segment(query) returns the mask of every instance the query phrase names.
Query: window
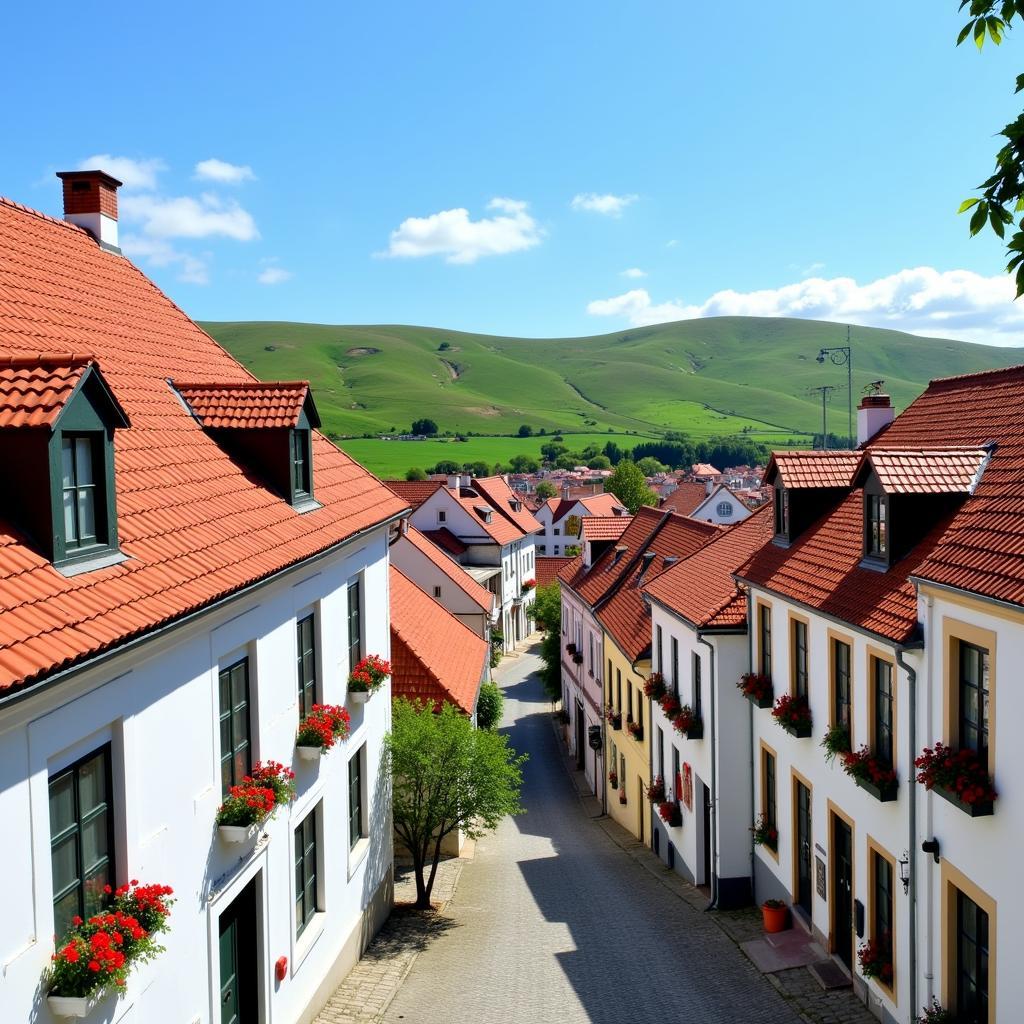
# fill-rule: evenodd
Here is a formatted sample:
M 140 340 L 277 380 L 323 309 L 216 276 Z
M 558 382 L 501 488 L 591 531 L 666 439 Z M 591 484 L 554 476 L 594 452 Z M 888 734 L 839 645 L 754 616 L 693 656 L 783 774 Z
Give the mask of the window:
M 97 515 L 96 452 L 99 446 L 92 435 L 66 435 L 62 437 L 61 455 L 62 459 L 62 486 L 65 550 L 70 551 L 102 543 L 98 536 Z
M 592 676 L 593 675 L 594 667 L 594 638 L 593 633 L 588 633 L 588 670 Z
M 554 555 L 556 556 L 560 555 L 560 545 L 555 544 L 557 545 L 554 545 Z
M 292 431 L 291 446 L 292 480 L 293 502 L 298 499 L 307 497 L 311 494 L 310 475 L 310 430 L 296 429 Z
M 671 639 L 671 653 L 672 667 L 671 686 L 673 694 L 678 698 L 679 690 L 679 647 L 678 640 L 674 635 Z
M 656 645 L 655 656 L 656 662 L 655 667 L 658 672 L 663 672 L 663 633 L 662 628 L 659 624 L 656 628 Z
M 678 748 L 672 745 L 672 762 L 673 776 L 671 781 L 673 798 L 679 801 L 682 797 L 680 776 L 681 772 L 681 767 L 680 754 Z
M 866 494 L 865 498 L 866 518 L 866 528 L 865 535 L 867 556 L 874 558 L 885 559 L 888 553 L 887 522 L 887 498 L 883 495 Z
M 316 700 L 316 667 L 315 616 L 311 614 L 297 621 L 297 663 L 299 710 L 300 717 L 309 713 Z
M 871 852 L 871 866 L 873 882 L 872 901 L 871 936 L 873 940 L 887 950 L 891 963 L 892 951 L 893 898 L 893 870 L 891 862 L 874 848 Z M 890 978 L 885 983 L 890 989 L 895 987 L 894 978 Z
M 657 774 L 661 776 L 664 782 L 664 772 L 665 768 L 664 753 L 664 735 L 660 725 L 656 730 L 657 770 Z
M 437 522 L 440 524 L 444 524 L 446 521 L 446 510 L 440 509 L 437 512 Z
M 771 621 L 771 610 L 769 606 L 759 604 L 758 608 L 759 622 L 759 641 L 760 671 L 762 675 L 770 676 L 772 671 L 772 644 Z
M 790 526 L 790 522 L 788 492 L 782 486 L 776 486 L 775 491 L 774 509 L 775 519 L 775 536 L 788 539 Z
M 246 657 L 219 671 L 220 751 L 222 790 L 226 795 L 231 786 L 239 784 L 241 780 L 249 771 L 251 766 L 249 700 L 248 657 Z
M 833 712 L 832 725 L 846 729 L 848 739 L 851 737 L 851 699 L 850 660 L 851 654 L 850 645 L 835 638 L 832 642 L 833 685 Z
M 435 599 L 440 599 L 442 595 L 442 589 L 439 585 L 433 587 L 433 595 Z
M 807 624 L 803 621 L 794 619 L 792 622 L 793 692 L 795 696 L 807 699 L 808 691 L 808 659 L 807 636 Z
M 776 766 L 775 754 L 762 747 L 762 810 L 769 827 L 777 830 L 777 804 L 776 795 L 777 791 Z
M 956 994 L 954 1011 L 957 1020 L 969 1024 L 987 1024 L 989 1017 L 989 915 L 965 894 L 957 889 L 956 898 L 956 966 L 955 970 Z
M 702 663 L 699 653 L 693 651 L 692 658 L 692 705 L 695 718 L 701 719 L 702 692 Z
M 627 682 L 627 721 L 633 721 L 633 688 L 631 684 Z
M 622 694 L 621 671 L 620 669 L 616 669 L 616 697 L 617 695 L 616 706 L 617 710 L 621 712 L 622 706 Z
M 363 801 L 363 773 L 365 754 L 365 744 L 350 760 L 348 766 L 349 796 L 349 831 L 350 849 L 356 846 L 360 839 L 368 834 L 366 828 Z
M 989 652 L 985 649 L 963 641 L 958 641 L 959 703 L 958 743 L 961 749 L 971 749 L 977 753 L 982 764 L 988 768 L 990 690 L 989 685 Z
M 722 517 L 728 517 L 732 516 L 734 508 L 732 503 L 728 501 L 720 501 L 716 507 L 716 513 Z
M 300 935 L 319 909 L 317 894 L 317 811 L 314 807 L 306 816 L 294 831 L 295 903 L 295 924 L 296 936 Z
M 347 594 L 347 620 L 349 667 L 350 671 L 363 658 L 361 624 L 361 580 L 357 577 L 348 583 Z
M 560 536 L 561 530 L 560 532 L 560 528 L 556 527 L 555 527 L 552 533 L 556 536 Z
M 49 782 L 49 802 L 51 861 L 53 885 L 54 931 L 58 939 L 66 933 L 74 916 L 87 918 L 101 909 L 107 901 L 103 886 L 115 884 L 115 872 L 111 800 L 110 747 L 106 746 L 53 776 Z
M 891 766 L 893 762 L 893 708 L 892 667 L 889 662 L 876 658 L 872 659 L 873 711 L 873 753 L 883 762 Z
M 542 555 L 546 554 L 546 545 L 542 544 L 538 547 L 540 548 L 540 552 Z

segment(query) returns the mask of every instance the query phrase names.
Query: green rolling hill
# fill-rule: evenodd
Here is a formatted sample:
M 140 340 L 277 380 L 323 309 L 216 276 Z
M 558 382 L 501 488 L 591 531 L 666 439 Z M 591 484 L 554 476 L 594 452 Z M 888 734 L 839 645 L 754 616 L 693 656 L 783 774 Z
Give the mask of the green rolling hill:
M 678 429 L 698 438 L 744 432 L 771 446 L 821 428 L 821 399 L 809 389 L 826 383 L 840 386 L 829 403 L 829 430 L 845 433 L 847 404 L 845 368 L 815 362 L 819 347 L 846 343 L 846 325 L 797 319 L 725 317 L 676 322 L 591 337 L 552 339 L 526 339 L 480 335 L 416 326 L 339 326 L 276 322 L 210 322 L 201 325 L 261 379 L 311 379 L 326 430 L 341 437 L 406 430 L 413 419 L 429 415 L 444 430 L 511 435 L 525 422 L 537 430 L 652 435 Z M 1022 351 L 914 336 L 895 331 L 853 327 L 854 403 L 866 383 L 881 378 L 901 409 L 933 378 L 1023 362 Z

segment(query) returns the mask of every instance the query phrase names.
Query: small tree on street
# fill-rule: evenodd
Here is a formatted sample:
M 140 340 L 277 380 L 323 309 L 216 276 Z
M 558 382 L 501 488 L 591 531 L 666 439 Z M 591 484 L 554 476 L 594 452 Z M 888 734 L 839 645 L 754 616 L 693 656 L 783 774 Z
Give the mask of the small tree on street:
M 525 755 L 517 755 L 504 735 L 494 731 L 475 729 L 469 719 L 453 706 L 445 702 L 436 712 L 432 706 L 397 698 L 393 703 L 392 730 L 385 742 L 385 764 L 393 779 L 393 815 L 395 832 L 412 854 L 417 896 L 415 907 L 428 910 L 444 838 L 460 828 L 469 839 L 477 839 L 494 830 L 506 815 L 523 813 L 519 798 Z

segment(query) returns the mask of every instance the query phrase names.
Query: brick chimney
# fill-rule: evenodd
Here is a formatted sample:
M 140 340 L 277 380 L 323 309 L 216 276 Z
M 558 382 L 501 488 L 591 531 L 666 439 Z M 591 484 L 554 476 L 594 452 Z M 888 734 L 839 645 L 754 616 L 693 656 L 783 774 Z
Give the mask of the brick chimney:
M 116 253 L 121 251 L 118 244 L 118 215 L 117 190 L 123 183 L 101 170 L 57 172 L 63 184 L 64 220 L 88 230 L 103 248 Z
M 858 407 L 857 428 L 857 440 L 858 446 L 862 446 L 873 438 L 881 430 L 894 420 L 895 413 L 890 396 L 883 394 L 871 394 L 863 397 Z

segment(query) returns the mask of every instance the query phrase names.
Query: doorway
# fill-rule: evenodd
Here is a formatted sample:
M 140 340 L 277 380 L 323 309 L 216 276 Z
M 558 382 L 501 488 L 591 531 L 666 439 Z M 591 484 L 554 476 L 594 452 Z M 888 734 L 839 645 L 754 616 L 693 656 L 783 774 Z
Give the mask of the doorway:
M 710 886 L 712 879 L 711 846 L 711 805 L 709 788 L 701 782 L 702 798 L 702 831 L 703 853 L 703 885 Z
M 254 1024 L 258 1019 L 258 989 L 257 916 L 256 909 L 258 874 L 246 886 L 219 917 L 220 1003 L 219 1024 Z
M 575 709 L 575 733 L 576 755 L 576 766 L 577 770 L 582 771 L 585 766 L 585 724 L 583 708 L 582 704 L 576 700 Z M 595 792 L 597 782 L 595 777 Z
M 833 813 L 832 842 L 833 951 L 847 968 L 852 970 L 853 948 L 853 895 L 852 891 L 853 865 L 852 861 L 853 853 L 852 830 L 849 824 L 837 815 Z
M 800 781 L 795 780 L 797 825 L 797 904 L 810 919 L 812 912 L 812 839 L 811 790 Z

